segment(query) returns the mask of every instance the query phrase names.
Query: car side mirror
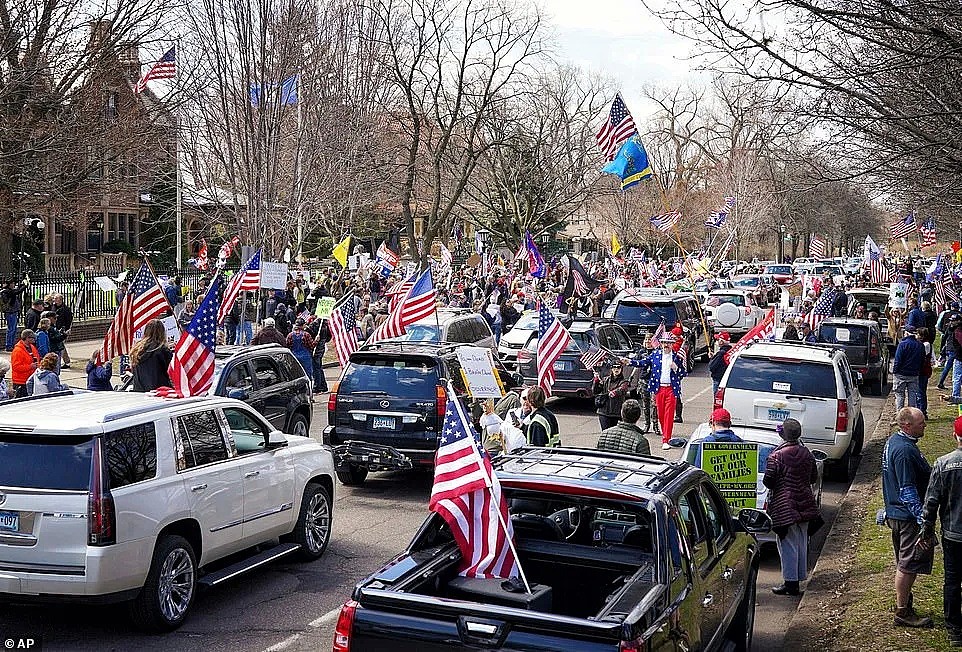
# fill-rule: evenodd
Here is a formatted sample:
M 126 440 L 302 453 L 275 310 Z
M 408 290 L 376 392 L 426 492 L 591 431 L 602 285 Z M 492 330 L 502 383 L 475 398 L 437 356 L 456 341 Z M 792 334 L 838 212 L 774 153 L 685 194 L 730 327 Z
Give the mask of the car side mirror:
M 771 531 L 773 525 L 771 518 L 765 511 L 752 508 L 744 508 L 739 511 L 737 519 L 739 523 L 746 532 L 753 534 L 765 534 Z
M 246 401 L 249 397 L 247 390 L 240 388 L 231 388 L 226 395 L 230 398 L 242 401 Z
M 267 437 L 266 448 L 270 449 L 283 447 L 288 445 L 288 441 L 285 434 L 282 431 L 274 430 L 269 432 Z

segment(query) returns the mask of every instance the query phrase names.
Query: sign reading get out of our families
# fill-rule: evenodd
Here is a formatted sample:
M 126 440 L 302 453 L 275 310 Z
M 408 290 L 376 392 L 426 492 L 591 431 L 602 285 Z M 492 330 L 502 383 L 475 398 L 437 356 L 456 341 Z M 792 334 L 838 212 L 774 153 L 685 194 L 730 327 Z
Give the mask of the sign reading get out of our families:
M 701 467 L 712 479 L 733 509 L 755 508 L 757 500 L 758 464 L 758 445 L 747 443 L 721 442 L 702 442 Z

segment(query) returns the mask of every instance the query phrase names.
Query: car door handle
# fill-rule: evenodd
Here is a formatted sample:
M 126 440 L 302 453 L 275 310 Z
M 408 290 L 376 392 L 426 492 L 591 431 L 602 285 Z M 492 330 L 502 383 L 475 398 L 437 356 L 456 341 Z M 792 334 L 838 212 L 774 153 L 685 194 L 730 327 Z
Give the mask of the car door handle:
M 734 569 L 727 566 L 721 574 L 721 579 L 728 581 L 733 577 L 734 573 Z
M 197 485 L 191 487 L 191 491 L 194 492 L 202 491 L 206 489 L 208 485 L 206 483 Z
M 258 476 L 260 473 L 259 469 L 258 471 L 252 471 L 245 473 L 244 478 L 252 478 Z
M 713 602 L 714 598 L 713 594 L 706 593 L 702 601 L 702 607 L 709 607 Z

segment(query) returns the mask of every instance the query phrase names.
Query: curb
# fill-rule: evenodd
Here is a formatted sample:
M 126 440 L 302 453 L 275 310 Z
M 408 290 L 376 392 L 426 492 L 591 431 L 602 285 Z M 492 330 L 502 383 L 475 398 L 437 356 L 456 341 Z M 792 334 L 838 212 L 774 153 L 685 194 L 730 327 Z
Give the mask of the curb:
M 824 543 L 804 594 L 788 626 L 783 643 L 784 649 L 831 649 L 827 644 L 832 640 L 838 614 L 850 600 L 847 588 L 847 578 L 856 549 L 856 542 L 861 532 L 868 502 L 877 491 L 881 475 L 881 458 L 894 416 L 894 394 L 890 393 L 871 435 L 864 443 L 858 470 L 852 483 L 839 505 L 838 512 Z

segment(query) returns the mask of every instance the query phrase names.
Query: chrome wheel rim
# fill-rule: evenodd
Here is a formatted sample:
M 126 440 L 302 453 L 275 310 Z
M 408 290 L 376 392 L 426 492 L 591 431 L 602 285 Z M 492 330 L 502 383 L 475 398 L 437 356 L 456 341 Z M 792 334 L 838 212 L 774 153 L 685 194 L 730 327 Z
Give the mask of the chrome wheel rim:
M 195 571 L 189 554 L 184 548 L 177 548 L 169 553 L 162 566 L 159 581 L 159 598 L 161 610 L 165 618 L 170 622 L 178 621 L 186 612 L 193 596 Z
M 308 437 L 308 427 L 306 423 L 303 419 L 298 419 L 294 421 L 293 433 L 295 436 Z
M 305 539 L 308 549 L 313 553 L 318 553 L 324 548 L 330 534 L 330 510 L 326 496 L 322 493 L 316 493 L 311 497 L 308 507 L 305 526 Z

